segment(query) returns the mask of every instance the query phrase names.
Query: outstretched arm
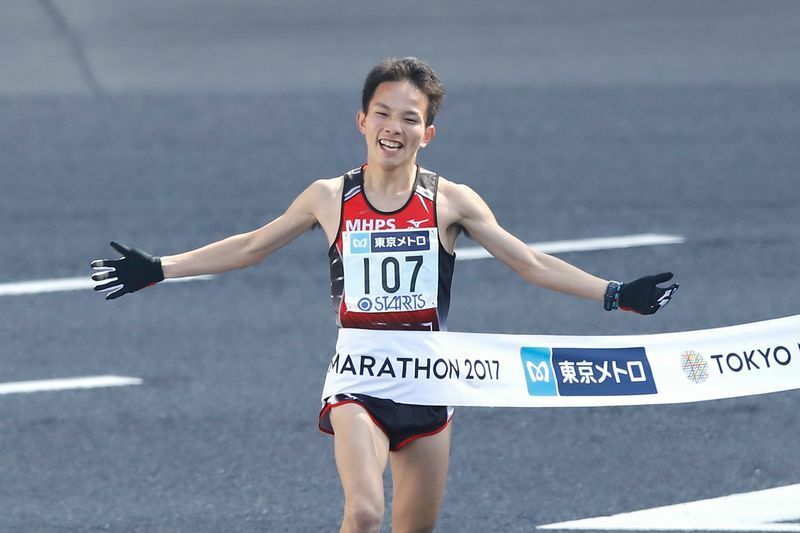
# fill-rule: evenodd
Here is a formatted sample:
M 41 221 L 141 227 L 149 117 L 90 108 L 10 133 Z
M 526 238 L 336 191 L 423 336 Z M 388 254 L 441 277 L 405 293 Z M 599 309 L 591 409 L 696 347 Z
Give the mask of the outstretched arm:
M 464 185 L 451 184 L 448 188 L 448 205 L 457 212 L 457 222 L 464 230 L 466 234 L 480 244 L 496 258 L 513 270 L 526 281 L 541 287 L 585 298 L 603 301 L 608 281 L 589 274 L 559 259 L 531 248 L 500 226 L 490 208 L 481 197 L 470 188 Z
M 581 297 L 606 302 L 606 309 L 619 307 L 642 314 L 652 314 L 668 302 L 677 285 L 666 288 L 655 287 L 673 276 L 668 273 L 655 276 L 648 276 L 627 284 L 619 284 L 596 277 L 564 261 L 529 247 L 498 224 L 491 210 L 482 198 L 467 186 L 447 183 L 447 202 L 452 221 L 461 226 L 468 235 L 484 247 L 495 257 L 517 273 L 526 281 L 541 287 Z
M 160 257 L 153 257 L 139 250 L 112 242 L 112 246 L 125 257 L 115 260 L 94 260 L 91 266 L 106 271 L 96 273 L 91 277 L 96 281 L 110 280 L 94 289 L 112 291 L 105 298 L 113 299 L 156 283 L 164 279 L 218 273 L 247 267 L 256 264 L 312 227 L 317 221 L 317 213 L 320 203 L 331 188 L 320 180 L 311 185 L 294 200 L 284 214 L 262 227 L 252 231 L 232 236 L 191 251 L 179 254 Z
M 173 278 L 205 274 L 219 273 L 251 266 L 258 263 L 308 230 L 317 222 L 316 213 L 317 200 L 320 194 L 320 182 L 315 182 L 299 195 L 289 207 L 284 214 L 262 227 L 249 232 L 235 235 L 194 250 L 179 254 L 161 257 L 161 261 L 165 278 Z

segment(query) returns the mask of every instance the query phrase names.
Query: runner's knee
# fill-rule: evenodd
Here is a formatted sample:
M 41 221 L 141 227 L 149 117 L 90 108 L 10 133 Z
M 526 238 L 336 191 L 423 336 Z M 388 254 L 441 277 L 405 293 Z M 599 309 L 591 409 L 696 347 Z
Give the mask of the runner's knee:
M 345 502 L 344 522 L 348 527 L 350 531 L 366 532 L 379 531 L 383 519 L 384 511 L 384 505 L 383 501 L 364 497 L 347 498 Z

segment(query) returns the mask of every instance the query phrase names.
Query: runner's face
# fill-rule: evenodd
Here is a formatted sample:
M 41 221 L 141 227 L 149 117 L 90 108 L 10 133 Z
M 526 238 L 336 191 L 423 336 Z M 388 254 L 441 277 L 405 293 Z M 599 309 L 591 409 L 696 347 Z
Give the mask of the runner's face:
M 427 110 L 428 101 L 427 96 L 414 85 L 407 81 L 383 82 L 377 87 L 365 115 L 361 110 L 357 115 L 358 128 L 365 137 L 367 144 L 367 162 L 387 170 L 415 164 L 418 150 L 428 144 L 435 134 L 433 125 L 426 127 L 424 122 Z

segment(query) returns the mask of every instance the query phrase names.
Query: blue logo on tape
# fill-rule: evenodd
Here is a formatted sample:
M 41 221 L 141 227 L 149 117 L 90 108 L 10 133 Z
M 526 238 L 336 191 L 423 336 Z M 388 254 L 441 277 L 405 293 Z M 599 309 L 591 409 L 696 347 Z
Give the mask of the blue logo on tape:
M 522 347 L 521 352 L 529 394 L 536 396 L 552 395 L 569 396 L 611 396 L 657 394 L 657 388 L 644 347 L 622 348 L 558 348 Z
M 520 352 L 529 394 L 532 396 L 557 396 L 556 376 L 551 363 L 551 352 L 549 348 L 523 347 Z

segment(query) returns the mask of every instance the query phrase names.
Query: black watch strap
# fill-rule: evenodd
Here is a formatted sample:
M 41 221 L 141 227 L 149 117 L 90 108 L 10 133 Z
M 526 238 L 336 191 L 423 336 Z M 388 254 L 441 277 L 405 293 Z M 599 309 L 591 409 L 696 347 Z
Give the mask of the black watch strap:
M 613 281 L 613 280 L 608 283 L 604 297 L 604 310 L 611 311 L 619 307 L 619 295 L 623 284 L 621 282 Z

